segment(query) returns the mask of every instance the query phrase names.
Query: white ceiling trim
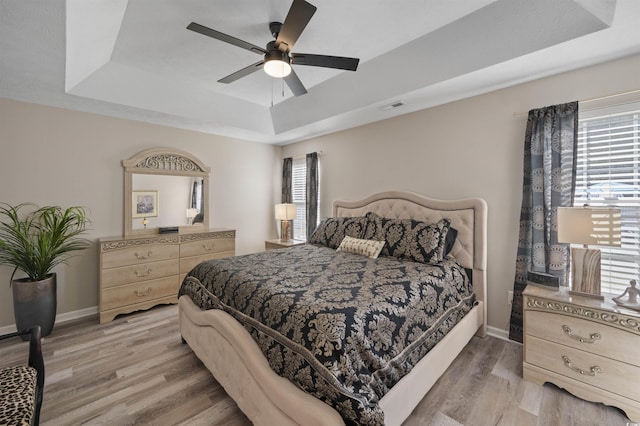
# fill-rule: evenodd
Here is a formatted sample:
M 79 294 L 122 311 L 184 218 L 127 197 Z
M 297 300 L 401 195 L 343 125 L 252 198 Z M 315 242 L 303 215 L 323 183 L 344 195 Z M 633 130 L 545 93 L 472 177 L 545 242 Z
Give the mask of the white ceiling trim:
M 262 142 L 283 144 L 371 122 L 564 71 L 640 52 L 640 1 L 626 0 L 405 0 L 390 7 L 386 0 L 326 0 L 316 4 L 318 10 L 293 51 L 361 57 L 360 68 L 353 72 L 299 66 L 295 69 L 310 93 L 294 98 L 281 83 L 259 72 L 226 86 L 215 80 L 258 60 L 259 56 L 185 29 L 192 20 L 261 46 L 269 40 L 267 21 L 282 20 L 292 0 L 219 0 L 213 3 L 202 0 L 21 0 L 0 0 L 0 96 Z M 402 107 L 381 111 L 378 107 L 401 99 L 406 102 Z

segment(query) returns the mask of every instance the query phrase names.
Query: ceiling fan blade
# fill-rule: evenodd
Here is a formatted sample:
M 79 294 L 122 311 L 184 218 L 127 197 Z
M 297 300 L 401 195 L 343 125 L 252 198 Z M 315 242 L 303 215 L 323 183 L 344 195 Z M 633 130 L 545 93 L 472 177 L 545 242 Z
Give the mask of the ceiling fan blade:
M 304 0 L 294 0 L 287 15 L 276 40 L 276 46 L 280 50 L 286 52 L 290 51 L 297 40 L 311 19 L 317 8 Z
M 263 60 L 255 63 L 233 73 L 217 81 L 220 83 L 228 84 L 233 82 L 252 73 L 261 69 L 264 62 Z
M 359 63 L 359 58 L 342 57 L 334 56 L 294 53 L 296 54 L 291 54 L 291 63 L 297 65 L 303 65 L 324 67 L 355 71 Z
M 194 22 L 191 22 L 187 27 L 187 29 L 218 40 L 222 41 L 247 50 L 251 51 L 258 54 L 266 54 L 267 52 L 265 49 L 248 42 L 241 40 L 231 36 L 212 29 Z
M 303 95 L 307 93 L 306 89 L 294 71 L 292 70 L 290 74 L 284 78 L 284 79 L 288 86 L 291 90 L 294 96 L 299 96 Z

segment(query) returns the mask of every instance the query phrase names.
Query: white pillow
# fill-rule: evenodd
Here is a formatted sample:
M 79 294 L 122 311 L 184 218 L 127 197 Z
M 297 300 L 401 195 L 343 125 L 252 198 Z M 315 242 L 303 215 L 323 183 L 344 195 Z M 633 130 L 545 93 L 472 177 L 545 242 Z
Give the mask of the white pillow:
M 336 251 L 342 251 L 359 254 L 373 258 L 377 258 L 385 244 L 385 241 L 371 240 L 354 238 L 349 236 L 345 236 Z

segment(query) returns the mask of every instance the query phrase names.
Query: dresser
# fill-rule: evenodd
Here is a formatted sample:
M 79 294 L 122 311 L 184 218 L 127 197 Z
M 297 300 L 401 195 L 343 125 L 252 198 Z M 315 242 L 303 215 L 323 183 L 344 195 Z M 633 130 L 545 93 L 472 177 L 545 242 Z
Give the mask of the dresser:
M 524 325 L 523 378 L 538 384 L 550 382 L 584 399 L 617 407 L 623 410 L 632 421 L 640 423 L 640 312 L 619 307 L 608 298 L 604 301 L 568 294 L 567 290 L 528 285 L 523 293 Z
M 101 323 L 113 320 L 117 315 L 147 309 L 159 304 L 177 303 L 177 293 L 184 277 L 193 267 L 204 260 L 235 256 L 235 230 L 225 229 L 210 229 L 206 231 L 181 234 L 156 234 L 147 236 L 103 238 L 99 240 L 100 253 L 99 272 L 99 318 Z

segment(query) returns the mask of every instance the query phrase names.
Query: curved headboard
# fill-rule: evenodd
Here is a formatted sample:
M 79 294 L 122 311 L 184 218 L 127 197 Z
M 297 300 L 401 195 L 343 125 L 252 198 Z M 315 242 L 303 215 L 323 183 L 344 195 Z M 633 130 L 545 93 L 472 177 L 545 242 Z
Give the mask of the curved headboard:
M 333 217 L 346 217 L 363 216 L 368 212 L 373 212 L 382 217 L 393 219 L 411 219 L 428 222 L 436 222 L 443 217 L 451 220 L 451 226 L 458 230 L 456 242 L 451 252 L 465 268 L 472 269 L 473 273 L 472 279 L 476 299 L 483 302 L 484 316 L 483 327 L 486 331 L 486 301 L 487 229 L 487 203 L 481 198 L 470 198 L 454 200 L 441 200 L 429 198 L 412 192 L 388 191 L 375 194 L 358 201 L 333 201 Z

